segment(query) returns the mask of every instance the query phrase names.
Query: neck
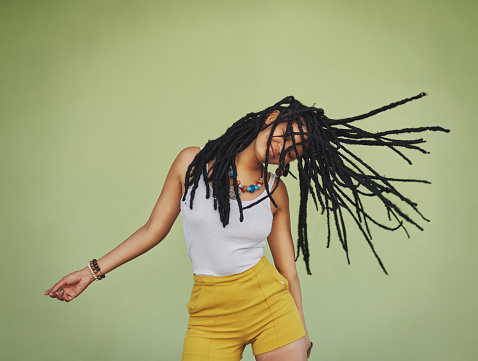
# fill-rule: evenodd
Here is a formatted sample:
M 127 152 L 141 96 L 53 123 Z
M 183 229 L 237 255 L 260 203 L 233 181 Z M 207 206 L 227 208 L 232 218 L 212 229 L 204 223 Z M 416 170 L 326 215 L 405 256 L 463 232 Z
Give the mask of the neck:
M 236 156 L 236 167 L 238 171 L 238 174 L 253 174 L 251 173 L 257 174 L 262 172 L 263 164 L 259 161 L 257 159 L 255 155 L 254 148 L 255 141 L 245 149 Z

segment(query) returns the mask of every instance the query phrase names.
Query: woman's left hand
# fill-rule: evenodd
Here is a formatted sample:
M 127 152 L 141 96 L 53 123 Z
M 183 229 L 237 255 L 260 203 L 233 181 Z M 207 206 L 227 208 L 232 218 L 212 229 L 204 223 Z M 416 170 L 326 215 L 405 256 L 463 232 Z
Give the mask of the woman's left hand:
M 312 343 L 308 335 L 308 333 L 305 337 L 305 339 L 307 350 L 307 358 L 309 358 L 311 353 L 312 347 Z

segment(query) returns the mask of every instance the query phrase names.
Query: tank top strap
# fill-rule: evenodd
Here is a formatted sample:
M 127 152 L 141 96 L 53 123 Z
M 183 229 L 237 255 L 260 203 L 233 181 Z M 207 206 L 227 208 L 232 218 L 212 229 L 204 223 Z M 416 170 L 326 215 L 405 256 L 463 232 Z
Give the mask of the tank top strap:
M 269 188 L 270 189 L 272 189 L 273 186 L 276 178 L 276 175 L 272 172 L 268 172 L 270 177 L 269 180 L 269 184 L 268 182 Z

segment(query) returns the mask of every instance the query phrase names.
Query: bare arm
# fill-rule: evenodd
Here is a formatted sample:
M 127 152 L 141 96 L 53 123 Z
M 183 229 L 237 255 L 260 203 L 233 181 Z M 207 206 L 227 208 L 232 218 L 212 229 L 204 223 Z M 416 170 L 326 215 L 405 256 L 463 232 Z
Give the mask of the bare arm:
M 150 217 L 144 226 L 139 229 L 117 247 L 98 260 L 98 264 L 102 274 L 108 273 L 119 266 L 135 258 L 151 249 L 163 240 L 169 232 L 180 211 L 180 202 L 183 190 L 184 177 L 188 166 L 200 148 L 192 147 L 185 149 L 177 156 L 170 169 L 164 184 L 163 188 Z M 81 270 L 68 275 L 63 278 L 51 288 L 46 291 L 45 295 L 65 301 L 70 301 L 79 295 L 94 279 L 87 266 Z M 62 291 L 58 292 L 61 287 Z
M 288 280 L 289 286 L 289 290 L 295 302 L 306 332 L 306 340 L 307 348 L 309 348 L 311 343 L 309 338 L 302 307 L 302 298 L 300 284 L 296 268 L 294 247 L 291 232 L 289 206 L 288 194 L 284 183 L 281 181 L 274 195 L 274 199 L 279 207 L 275 209 L 274 215 L 272 229 L 268 237 L 268 242 L 274 261 L 274 263 L 279 272 Z

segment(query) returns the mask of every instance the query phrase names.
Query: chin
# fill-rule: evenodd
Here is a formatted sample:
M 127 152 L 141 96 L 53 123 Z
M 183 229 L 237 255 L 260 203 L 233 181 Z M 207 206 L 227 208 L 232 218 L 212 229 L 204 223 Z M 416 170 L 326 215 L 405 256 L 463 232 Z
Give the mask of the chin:
M 268 160 L 268 165 L 277 165 L 280 163 L 276 160 Z M 265 163 L 265 162 L 266 161 L 262 162 Z

